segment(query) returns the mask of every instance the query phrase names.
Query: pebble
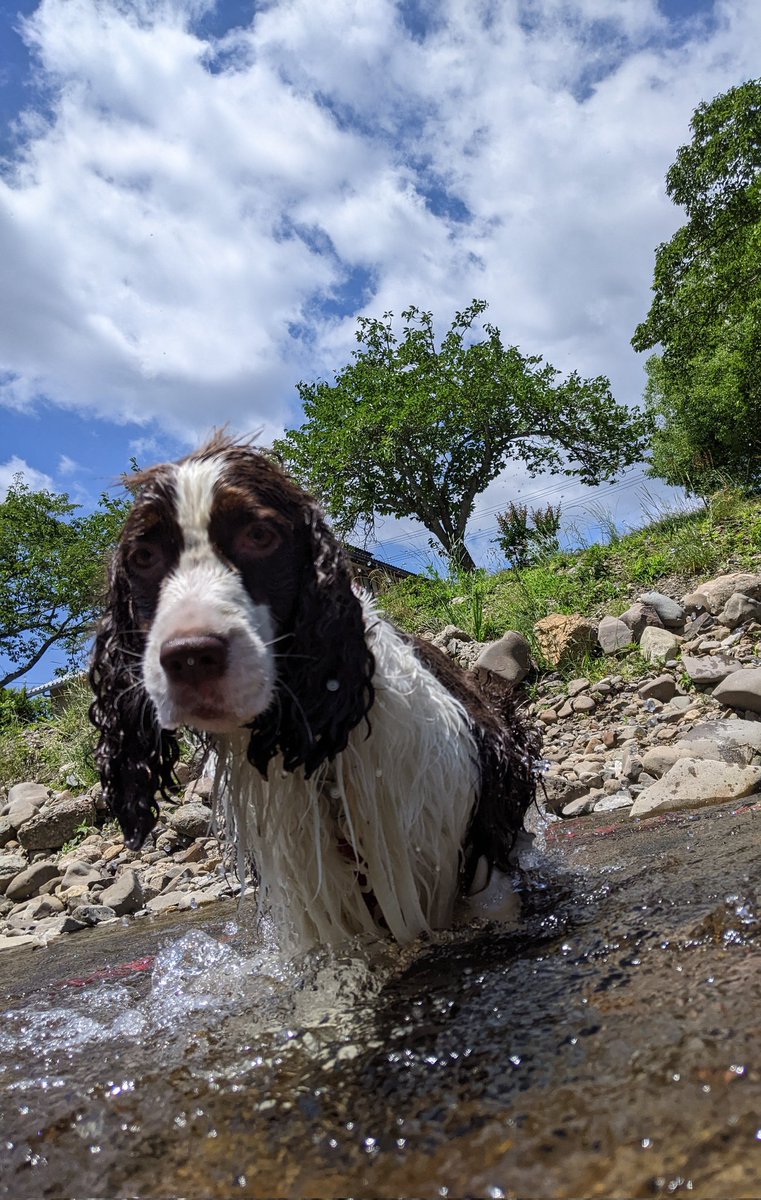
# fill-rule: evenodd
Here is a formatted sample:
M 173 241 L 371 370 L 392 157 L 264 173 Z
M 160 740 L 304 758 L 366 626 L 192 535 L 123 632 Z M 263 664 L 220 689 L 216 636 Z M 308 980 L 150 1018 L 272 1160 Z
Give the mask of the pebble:
M 101 892 L 99 897 L 100 903 L 112 909 L 118 917 L 136 912 L 144 905 L 143 889 L 137 873 L 131 869 L 125 869 L 115 882 Z
M 644 700 L 654 700 L 662 703 L 671 700 L 676 692 L 676 683 L 673 677 L 667 674 L 661 674 L 654 679 L 649 680 L 638 688 L 638 695 Z
M 116 912 L 111 908 L 103 905 L 91 904 L 78 905 L 71 913 L 73 921 L 92 926 L 116 919 Z

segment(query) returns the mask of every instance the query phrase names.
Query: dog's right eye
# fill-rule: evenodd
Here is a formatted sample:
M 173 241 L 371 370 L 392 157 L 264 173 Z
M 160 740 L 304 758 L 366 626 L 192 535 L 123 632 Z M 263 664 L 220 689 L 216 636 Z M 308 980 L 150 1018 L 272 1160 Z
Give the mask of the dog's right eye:
M 163 554 L 158 546 L 147 543 L 143 543 L 136 546 L 128 556 L 128 565 L 139 574 L 150 574 L 160 569 L 163 564 Z

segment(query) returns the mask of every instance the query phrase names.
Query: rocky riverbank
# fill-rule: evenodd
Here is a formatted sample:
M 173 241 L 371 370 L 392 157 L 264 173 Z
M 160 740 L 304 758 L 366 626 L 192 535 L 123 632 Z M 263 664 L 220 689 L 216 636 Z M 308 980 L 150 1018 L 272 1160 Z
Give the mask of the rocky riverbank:
M 645 667 L 634 679 L 616 671 L 597 679 L 567 678 L 558 671 L 540 676 L 534 685 L 535 697 L 527 710 L 544 727 L 544 802 L 552 813 L 569 819 L 586 813 L 624 809 L 633 819 L 655 811 L 726 802 L 761 792 L 761 575 L 733 572 L 708 581 L 678 599 L 659 592 L 643 593 L 620 618 L 606 615 L 598 622 L 582 616 L 551 616 L 538 623 L 534 631 L 546 654 L 559 668 L 570 654 L 597 652 L 613 664 L 636 648 Z M 496 670 L 519 687 L 531 674 L 530 646 L 511 631 L 499 642 L 483 647 L 452 626 L 435 638 L 464 663 L 478 670 Z
M 761 575 L 733 573 L 711 580 L 681 598 L 647 592 L 619 617 L 607 615 L 598 621 L 580 615 L 548 617 L 536 627 L 537 640 L 556 669 L 539 675 L 532 664 L 529 643 L 513 631 L 486 647 L 451 625 L 433 639 L 468 668 L 498 671 L 521 689 L 528 718 L 540 723 L 544 732 L 541 802 L 553 816 L 569 820 L 584 813 L 623 810 L 633 819 L 661 809 L 696 807 L 761 793 Z M 20 781 L 0 801 L 0 949 L 45 944 L 56 937 L 96 925 L 196 907 L 238 895 L 240 884 L 211 829 L 210 782 L 181 765 L 182 796 L 163 806 L 159 823 L 139 854 L 126 849 L 115 825 L 108 822 L 99 787 L 57 792 L 33 781 Z M 600 678 L 567 678 L 563 660 L 580 651 L 605 656 L 612 670 Z M 621 665 L 635 646 L 645 665 L 636 679 L 626 675 Z
M 240 884 L 218 838 L 212 834 L 212 813 L 208 803 L 212 782 L 206 778 L 189 779 L 192 772 L 182 763 L 178 771 L 186 786 L 175 802 L 163 804 L 160 821 L 139 852 L 127 850 L 115 822 L 109 821 L 98 785 L 77 796 L 68 791 L 57 793 L 35 782 L 21 782 L 10 789 L 0 818 L 0 949 L 46 944 L 53 938 L 97 925 L 177 910 L 189 910 L 240 894 Z

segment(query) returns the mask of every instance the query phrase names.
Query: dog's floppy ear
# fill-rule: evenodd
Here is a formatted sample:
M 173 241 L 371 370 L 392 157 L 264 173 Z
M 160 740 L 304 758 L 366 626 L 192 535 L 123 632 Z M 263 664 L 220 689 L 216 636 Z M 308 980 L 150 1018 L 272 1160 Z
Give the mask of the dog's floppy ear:
M 343 551 L 316 506 L 310 505 L 306 512 L 308 554 L 291 632 L 277 647 L 277 694 L 272 706 L 255 722 L 247 756 L 266 778 L 268 761 L 280 750 L 286 771 L 303 765 L 307 778 L 325 759 L 331 759 L 345 748 L 351 731 L 367 714 L 373 703 L 374 658 L 367 645 L 361 603 L 351 587 L 351 576 Z
M 128 849 L 139 849 L 156 822 L 159 811 L 156 792 L 166 798 L 174 783 L 174 767 L 180 754 L 174 735 L 158 727 L 153 704 L 143 686 L 141 671 L 145 637 L 136 622 L 127 578 L 117 559 L 112 567 L 108 600 L 96 637 L 89 680 L 96 696 L 90 708 L 90 720 L 101 733 L 95 754 L 106 801 L 121 826 Z

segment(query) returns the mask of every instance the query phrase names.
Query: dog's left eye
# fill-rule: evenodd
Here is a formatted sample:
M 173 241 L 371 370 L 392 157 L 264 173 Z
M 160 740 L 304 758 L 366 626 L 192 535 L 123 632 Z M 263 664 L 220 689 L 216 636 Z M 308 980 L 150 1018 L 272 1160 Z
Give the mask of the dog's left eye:
M 263 557 L 274 551 L 281 543 L 281 534 L 272 526 L 251 523 L 236 534 L 234 547 L 236 554 L 246 557 Z
M 163 568 L 164 562 L 164 557 L 160 548 L 152 543 L 143 542 L 135 546 L 128 556 L 129 566 L 140 575 L 146 575 L 155 573 Z

